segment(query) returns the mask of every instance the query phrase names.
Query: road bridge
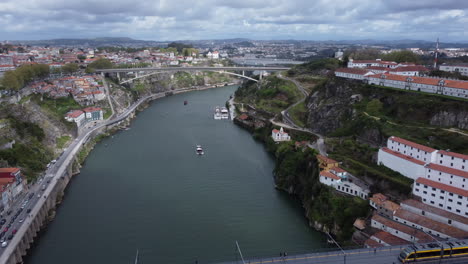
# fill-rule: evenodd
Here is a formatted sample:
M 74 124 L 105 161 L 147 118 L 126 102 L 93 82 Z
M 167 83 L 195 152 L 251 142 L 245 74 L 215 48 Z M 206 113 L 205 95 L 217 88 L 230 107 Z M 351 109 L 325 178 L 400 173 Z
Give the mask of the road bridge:
M 134 68 L 129 68 L 97 69 L 96 72 L 104 74 L 105 73 L 114 73 L 116 74 L 120 84 L 128 83 L 138 79 L 148 77 L 157 74 L 165 72 L 175 72 L 182 71 L 186 72 L 201 71 L 209 71 L 216 72 L 233 75 L 242 78 L 257 82 L 259 81 L 245 75 L 245 71 L 260 71 L 260 81 L 262 78 L 262 72 L 271 72 L 289 70 L 291 67 L 258 67 L 236 66 L 232 66 L 230 67 L 156 67 Z M 135 73 L 135 77 L 130 79 L 124 80 L 122 82 L 120 74 L 123 73 L 131 73 Z M 232 73 L 235 72 L 242 72 L 242 74 Z

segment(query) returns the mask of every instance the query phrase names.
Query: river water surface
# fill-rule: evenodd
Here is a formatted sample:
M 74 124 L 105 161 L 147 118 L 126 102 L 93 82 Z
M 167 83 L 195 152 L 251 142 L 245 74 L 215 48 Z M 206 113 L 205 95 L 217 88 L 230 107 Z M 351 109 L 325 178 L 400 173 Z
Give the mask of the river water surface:
M 51 222 L 30 251 L 25 263 L 50 264 L 133 263 L 137 248 L 139 249 L 139 263 L 196 263 L 211 263 L 236 259 L 235 241 L 237 240 L 245 257 L 262 256 L 277 256 L 281 252 L 306 252 L 320 246 L 324 238 L 309 226 L 298 203 L 285 193 L 275 190 L 272 174 L 274 162 L 260 143 L 254 141 L 250 134 L 229 121 L 213 119 L 213 108 L 217 105 L 222 106 L 237 87 L 225 87 L 182 94 L 156 100 L 133 121 L 130 130 L 120 132 L 98 144 L 88 157 L 79 175 L 75 176 L 68 188 L 62 205 L 58 208 L 55 220 Z M 196 156 L 195 144 L 201 144 L 205 150 L 205 156 Z M 188 105 L 183 105 L 184 100 L 188 100 Z

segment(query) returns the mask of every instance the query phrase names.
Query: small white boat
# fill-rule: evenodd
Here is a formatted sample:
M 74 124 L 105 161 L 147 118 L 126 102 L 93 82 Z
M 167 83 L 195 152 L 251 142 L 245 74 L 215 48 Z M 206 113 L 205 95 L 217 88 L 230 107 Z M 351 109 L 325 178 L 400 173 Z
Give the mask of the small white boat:
M 222 107 L 221 110 L 221 119 L 229 119 L 229 112 L 227 108 L 226 107 Z
M 201 146 L 202 145 L 197 145 L 196 148 L 196 153 L 199 155 L 204 155 L 204 152 Z
M 215 109 L 214 118 L 215 120 L 219 120 L 223 118 L 222 117 L 221 110 L 219 106 L 218 105 Z

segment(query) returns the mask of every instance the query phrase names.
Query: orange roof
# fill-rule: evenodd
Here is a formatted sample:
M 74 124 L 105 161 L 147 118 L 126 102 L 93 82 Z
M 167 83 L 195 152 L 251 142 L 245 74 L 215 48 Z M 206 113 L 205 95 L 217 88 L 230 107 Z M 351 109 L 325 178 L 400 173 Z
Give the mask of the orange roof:
M 425 163 L 421 161 L 410 156 L 405 155 L 387 148 L 386 147 L 382 147 L 381 150 L 392 155 L 399 157 L 399 158 L 407 160 L 407 161 L 421 165 L 424 165 Z
M 337 173 L 347 173 L 347 171 L 339 167 L 333 167 L 329 170 L 332 170 L 336 172 Z
M 389 233 L 384 231 L 381 231 L 376 233 L 372 236 L 390 245 L 399 245 L 408 244 L 408 242 L 407 241 L 393 235 Z
M 468 178 L 468 172 L 452 168 L 444 166 L 443 166 L 437 164 L 431 163 L 426 166 L 426 167 L 431 169 L 450 174 L 460 176 L 466 178 Z
M 0 173 L 15 173 L 19 171 L 21 169 L 17 168 L 0 168 Z
M 318 155 L 316 156 L 318 160 L 325 163 L 330 164 L 338 163 L 338 162 L 332 159 L 322 155 Z
M 85 112 L 89 112 L 102 111 L 102 109 L 97 107 L 89 107 L 82 110 Z
M 419 144 L 413 142 L 408 140 L 393 136 L 392 135 L 389 139 L 399 143 L 407 145 L 414 148 L 422 150 L 428 152 L 434 152 L 435 150 L 435 149 Z
M 422 184 L 439 189 L 449 192 L 464 196 L 464 197 L 468 197 L 468 190 L 458 188 L 448 185 L 437 182 L 424 178 L 418 177 L 420 178 L 417 178 L 416 182 Z
M 79 110 L 76 110 L 72 112 L 67 114 L 67 117 L 74 118 L 79 117 L 82 113 L 83 115 L 83 111 Z
M 376 241 L 370 238 L 368 239 L 363 243 L 369 247 L 373 248 L 384 247 L 384 245 L 379 243 Z
M 423 84 L 427 85 L 438 86 L 440 81 L 444 81 L 444 87 L 462 89 L 468 89 L 468 81 L 450 80 L 435 78 L 424 77 L 412 76 L 406 76 L 391 74 L 381 73 L 383 74 L 378 74 L 367 76 L 370 78 L 379 78 L 377 79 L 386 78 L 384 79 L 406 82 L 409 77 L 412 83 Z M 402 68 L 406 68 L 408 67 L 404 67 Z
M 468 160 L 468 155 L 461 154 L 453 152 L 446 151 L 442 150 L 439 150 L 438 153 L 441 154 L 449 156 L 457 157 L 458 158 Z
M 333 179 L 338 180 L 342 179 L 341 178 L 332 173 L 331 173 L 327 171 L 321 171 L 320 174 L 320 176 L 322 176 Z
M 406 225 L 404 225 L 400 223 L 389 219 L 384 217 L 377 214 L 373 214 L 372 220 L 380 223 L 386 226 L 412 236 L 418 239 L 419 240 L 427 241 L 431 241 L 432 237 L 428 235 L 421 231 L 415 229 Z
M 400 209 L 395 212 L 394 216 L 408 221 L 427 228 L 444 234 L 454 238 L 463 238 L 468 237 L 468 232 L 459 229 L 449 225 L 441 223 L 420 215 L 411 212 L 403 209 Z
M 389 71 L 395 72 L 399 72 L 416 71 L 428 71 L 428 69 L 427 68 L 423 66 L 418 65 L 416 66 L 412 66 L 398 67 L 394 69 L 392 69 Z
M 463 223 L 468 226 L 468 218 L 456 214 L 427 204 L 425 204 L 419 201 L 413 199 L 409 199 L 402 202 L 401 203 L 402 206 L 405 205 L 416 208 L 420 209 L 420 210 L 428 212 L 445 217 L 445 218 L 452 219 L 461 223 Z

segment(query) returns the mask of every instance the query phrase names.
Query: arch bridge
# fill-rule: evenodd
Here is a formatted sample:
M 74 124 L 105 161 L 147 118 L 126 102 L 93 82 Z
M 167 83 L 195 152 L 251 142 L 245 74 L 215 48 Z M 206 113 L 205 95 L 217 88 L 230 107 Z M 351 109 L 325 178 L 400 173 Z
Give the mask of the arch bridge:
M 138 79 L 165 72 L 177 72 L 182 71 L 186 72 L 201 71 L 209 71 L 227 74 L 232 75 L 252 81 L 258 82 L 260 81 L 250 77 L 245 75 L 245 71 L 260 71 L 260 80 L 262 79 L 262 72 L 271 72 L 289 70 L 291 67 L 238 67 L 235 66 L 231 67 L 157 67 L 135 68 L 127 68 L 105 69 L 99 69 L 95 71 L 102 74 L 107 73 L 116 73 L 120 84 L 128 83 Z M 124 80 L 121 79 L 120 73 L 129 73 L 134 71 L 135 77 L 130 79 Z M 242 72 L 238 73 L 235 72 Z

